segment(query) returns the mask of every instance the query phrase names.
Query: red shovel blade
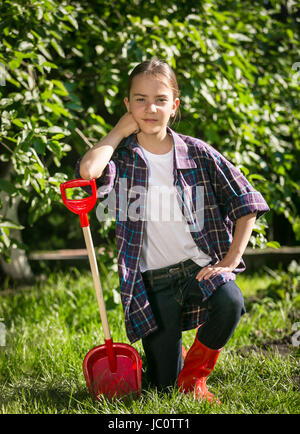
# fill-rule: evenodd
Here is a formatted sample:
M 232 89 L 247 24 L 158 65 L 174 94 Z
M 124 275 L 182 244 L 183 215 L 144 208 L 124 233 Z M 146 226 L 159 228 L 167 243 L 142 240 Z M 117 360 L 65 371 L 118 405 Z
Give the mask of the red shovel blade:
M 94 399 L 99 399 L 103 394 L 107 399 L 118 398 L 123 398 L 131 394 L 135 399 L 141 394 L 141 379 L 142 361 L 137 351 L 129 345 L 122 343 L 113 343 L 113 349 L 115 357 L 115 365 L 112 371 L 106 344 L 98 346 L 89 351 L 85 357 L 83 364 L 83 370 L 89 392 Z

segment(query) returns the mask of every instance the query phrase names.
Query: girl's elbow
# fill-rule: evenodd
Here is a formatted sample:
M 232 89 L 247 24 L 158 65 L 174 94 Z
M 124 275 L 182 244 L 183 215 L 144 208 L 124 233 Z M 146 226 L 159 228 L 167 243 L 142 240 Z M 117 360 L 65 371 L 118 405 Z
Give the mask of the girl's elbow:
M 81 165 L 83 166 L 80 166 L 80 170 L 79 170 L 81 178 L 87 180 L 95 179 L 100 177 L 102 173 L 96 173 L 90 168 L 85 165 Z
M 79 172 L 82 179 L 89 180 L 93 178 L 93 177 L 90 170 L 84 165 L 80 165 L 80 169 Z

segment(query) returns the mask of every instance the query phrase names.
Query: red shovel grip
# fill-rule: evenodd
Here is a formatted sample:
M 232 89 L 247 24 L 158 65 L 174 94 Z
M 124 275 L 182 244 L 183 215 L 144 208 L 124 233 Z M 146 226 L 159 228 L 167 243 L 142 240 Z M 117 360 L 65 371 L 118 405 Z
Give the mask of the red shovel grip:
M 80 179 L 76 179 L 60 184 L 60 187 L 62 199 L 67 208 L 74 213 L 80 216 L 81 227 L 89 226 L 89 223 L 87 214 L 94 206 L 97 200 L 97 190 L 96 183 L 95 179 L 89 180 Z M 86 186 L 90 186 L 92 190 L 92 195 L 86 198 L 80 199 L 67 199 L 66 194 L 66 189 L 70 188 L 83 187 Z

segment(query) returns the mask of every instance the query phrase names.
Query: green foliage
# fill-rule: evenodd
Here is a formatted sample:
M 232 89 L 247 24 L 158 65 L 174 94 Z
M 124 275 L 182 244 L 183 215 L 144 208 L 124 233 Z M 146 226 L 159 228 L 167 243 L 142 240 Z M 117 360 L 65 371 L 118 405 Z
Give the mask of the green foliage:
M 106 134 L 124 112 L 123 98 L 125 97 L 128 73 L 136 64 L 153 56 L 167 60 L 176 71 L 181 93 L 181 122 L 174 128 L 185 134 L 198 136 L 215 147 L 240 168 L 257 189 L 262 192 L 271 207 L 271 212 L 257 224 L 251 244 L 265 247 L 267 242 L 266 228 L 274 213 L 283 214 L 292 224 L 296 237 L 300 241 L 299 194 L 299 172 L 300 144 L 299 83 L 297 65 L 300 42 L 299 33 L 299 10 L 297 4 L 271 0 L 267 2 L 222 0 L 197 2 L 146 1 L 138 0 L 113 2 L 106 0 L 85 1 L 31 0 L 24 1 L 4 0 L 0 8 L 1 18 L 0 65 L 5 72 L 5 85 L 0 87 L 1 129 L 0 134 L 1 160 L 5 168 L 10 167 L 9 174 L 1 183 L 0 188 L 12 198 L 18 196 L 30 206 L 26 225 L 32 225 L 52 209 L 54 203 L 60 202 L 59 183 L 73 176 L 68 157 L 72 149 L 78 154 L 85 152 L 85 145 L 74 131 L 77 126 L 91 139 L 97 141 Z M 8 254 L 10 245 L 9 229 L 7 225 L 0 237 L 0 251 Z M 0 216 L 1 229 L 7 221 Z
M 2 2 L 1 11 L 1 30 L 2 38 L 0 44 L 1 49 L 0 60 L 5 70 L 5 86 L 1 88 L 0 97 L 1 119 L 1 143 L 3 152 L 1 157 L 8 179 L 1 180 L 1 188 L 10 198 L 21 197 L 23 201 L 30 204 L 27 223 L 31 225 L 44 214 L 50 212 L 53 203 L 59 200 L 59 184 L 66 179 L 65 171 L 58 171 L 61 159 L 72 149 L 65 139 L 71 134 L 78 111 L 83 109 L 75 92 L 76 86 L 69 83 L 66 70 L 57 76 L 52 73 L 60 67 L 54 56 L 64 57 L 68 47 L 61 48 L 61 42 L 66 35 L 70 41 L 73 28 L 71 24 L 74 13 L 74 6 L 64 7 L 51 0 L 46 2 L 33 1 L 29 2 L 7 1 Z M 0 251 L 6 255 L 11 246 L 8 235 L 2 230 L 0 241 Z M 7 220 L 0 216 L 2 226 L 7 224 Z
M 288 298 L 292 301 L 296 308 L 300 308 L 300 264 L 293 260 L 289 265 L 287 271 L 280 269 L 277 271 L 271 270 L 266 266 L 265 269 L 270 275 L 276 279 L 271 283 L 264 292 L 269 297 L 277 299 L 283 299 Z

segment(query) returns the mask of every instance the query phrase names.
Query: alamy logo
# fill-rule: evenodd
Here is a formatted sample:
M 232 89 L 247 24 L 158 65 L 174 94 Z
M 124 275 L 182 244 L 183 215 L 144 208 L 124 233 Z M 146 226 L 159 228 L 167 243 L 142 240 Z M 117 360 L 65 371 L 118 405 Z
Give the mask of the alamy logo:
M 296 62 L 292 65 L 292 69 L 295 71 L 296 71 L 293 75 L 293 79 L 299 86 L 300 84 L 300 62 Z
M 292 330 L 297 332 L 292 335 L 291 340 L 293 347 L 298 347 L 300 344 L 300 322 L 297 322 L 292 325 Z
M 99 221 L 104 221 L 110 218 L 114 218 L 118 221 L 136 221 L 141 220 L 157 222 L 178 222 L 182 221 L 187 224 L 186 230 L 192 232 L 197 232 L 203 230 L 204 220 L 204 186 L 197 186 L 187 187 L 183 190 L 178 186 L 169 187 L 165 186 L 151 186 L 147 189 L 142 186 L 134 186 L 128 189 L 127 182 L 127 178 L 120 178 L 118 188 L 118 193 L 114 188 L 99 204 L 96 211 L 96 215 Z M 98 197 L 104 197 L 106 186 L 103 186 L 98 189 Z
M 7 333 L 5 324 L 1 322 L 0 323 L 0 347 L 5 347 L 6 345 L 6 333 Z
M 0 62 L 0 86 L 5 86 L 6 84 L 6 71 L 5 66 L 4 64 Z

